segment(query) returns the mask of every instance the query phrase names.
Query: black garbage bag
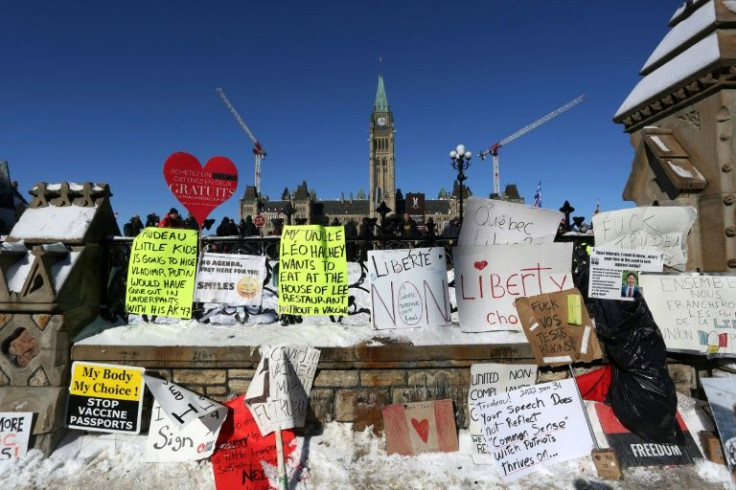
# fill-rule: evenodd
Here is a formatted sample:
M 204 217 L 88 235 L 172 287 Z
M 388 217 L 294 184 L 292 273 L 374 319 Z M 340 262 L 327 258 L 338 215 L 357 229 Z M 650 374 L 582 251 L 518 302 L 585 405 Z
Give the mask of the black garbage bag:
M 603 342 L 606 353 L 613 367 L 611 384 L 606 400 L 612 407 L 613 411 L 622 424 L 633 433 L 650 442 L 684 444 L 684 438 L 677 424 L 676 417 L 677 398 L 674 384 L 667 369 L 666 347 L 660 332 L 644 300 L 640 298 L 632 302 L 612 300 L 597 300 L 595 312 L 596 330 L 599 339 Z

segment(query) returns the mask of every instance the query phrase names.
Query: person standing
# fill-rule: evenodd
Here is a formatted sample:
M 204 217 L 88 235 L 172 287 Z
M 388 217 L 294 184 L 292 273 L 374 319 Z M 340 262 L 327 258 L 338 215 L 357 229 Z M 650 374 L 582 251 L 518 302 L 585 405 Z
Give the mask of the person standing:
M 169 212 L 159 223 L 159 227 L 174 228 L 184 228 L 186 227 L 178 212 L 175 208 L 171 208 Z
M 129 221 L 129 222 L 124 225 L 124 232 L 125 236 L 132 237 L 136 237 L 144 228 L 143 223 L 140 218 L 136 213 Z

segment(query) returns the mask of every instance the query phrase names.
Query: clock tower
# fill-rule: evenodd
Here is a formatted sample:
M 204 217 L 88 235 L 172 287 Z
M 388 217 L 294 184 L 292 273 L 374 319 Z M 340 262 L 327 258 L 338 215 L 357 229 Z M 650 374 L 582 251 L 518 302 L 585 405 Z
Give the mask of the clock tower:
M 376 209 L 384 202 L 395 214 L 396 206 L 394 128 L 394 120 L 387 101 L 383 78 L 379 75 L 376 97 L 370 121 L 370 136 L 369 140 L 370 148 L 369 159 L 370 173 L 369 208 L 371 217 L 377 217 Z

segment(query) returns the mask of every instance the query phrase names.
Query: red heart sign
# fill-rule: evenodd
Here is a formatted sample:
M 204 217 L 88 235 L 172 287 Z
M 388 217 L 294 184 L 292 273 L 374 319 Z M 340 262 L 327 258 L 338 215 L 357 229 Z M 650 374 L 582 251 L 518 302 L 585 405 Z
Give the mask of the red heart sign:
M 420 437 L 424 442 L 426 444 L 428 440 L 429 424 L 428 419 L 424 419 L 420 421 L 414 418 L 411 418 L 412 425 Z
M 474 267 L 479 270 L 483 270 L 488 264 L 489 263 L 485 260 L 481 261 L 478 261 L 474 262 Z
M 193 215 L 200 227 L 212 210 L 231 197 L 236 192 L 238 175 L 237 169 L 231 160 L 222 156 L 216 156 L 210 159 L 203 168 L 200 163 L 193 155 L 183 152 L 177 152 L 169 156 L 164 165 L 164 176 L 171 191 L 181 204 Z

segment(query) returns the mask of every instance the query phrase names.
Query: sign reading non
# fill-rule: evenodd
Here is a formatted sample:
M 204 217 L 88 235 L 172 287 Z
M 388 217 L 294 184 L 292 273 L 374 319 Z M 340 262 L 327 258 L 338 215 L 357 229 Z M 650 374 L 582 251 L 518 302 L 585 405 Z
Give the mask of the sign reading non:
M 524 205 L 497 200 L 472 197 L 467 202 L 465 217 L 458 240 L 458 246 L 476 245 L 521 244 L 539 244 L 550 243 L 554 241 L 563 213 L 540 208 L 532 208 Z
M 618 249 L 608 249 L 597 247 L 591 251 L 590 258 L 589 291 L 589 297 L 593 298 L 632 301 L 639 297 L 641 293 L 641 286 L 638 281 L 640 272 L 662 272 L 663 266 L 663 252 L 648 252 Z
M 126 290 L 126 309 L 127 313 L 183 318 L 190 319 L 197 261 L 197 230 L 161 228 L 146 228 L 134 239 L 129 263 Z
M 144 390 L 144 368 L 83 362 L 73 362 L 66 417 L 67 426 L 72 429 L 107 432 L 114 432 L 138 434 L 140 430 L 141 413 Z
M 444 248 L 426 248 L 374 251 L 368 251 L 368 265 L 371 287 L 372 321 L 374 328 L 380 329 L 427 326 L 451 325 L 451 306 L 448 289 L 446 257 Z
M 33 413 L 23 412 L 0 412 L 0 460 L 17 459 L 25 456 L 27 452 L 29 439 L 32 429 Z
M 222 303 L 232 306 L 257 306 L 261 304 L 263 283 L 266 277 L 266 257 L 248 255 L 203 253 L 200 259 L 196 278 L 194 300 L 198 302 L 213 303 Z
M 318 225 L 286 226 L 281 237 L 278 284 L 279 290 L 279 313 L 306 316 L 331 315 L 347 315 L 348 299 L 348 281 L 344 227 L 340 226 L 325 227 Z

